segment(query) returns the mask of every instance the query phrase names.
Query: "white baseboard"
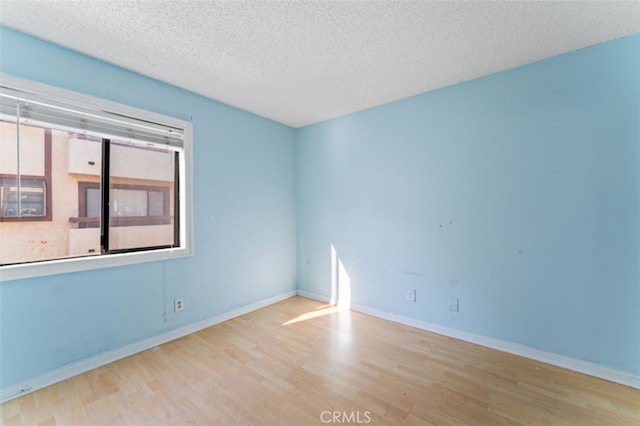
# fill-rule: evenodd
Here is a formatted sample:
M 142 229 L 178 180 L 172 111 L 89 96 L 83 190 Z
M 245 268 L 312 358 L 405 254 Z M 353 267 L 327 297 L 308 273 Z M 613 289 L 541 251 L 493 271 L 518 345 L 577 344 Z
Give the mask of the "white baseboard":
M 110 363 L 234 318 L 297 295 L 311 299 L 329 303 L 331 299 L 327 296 L 303 290 L 296 290 L 283 293 L 215 316 L 199 322 L 175 329 L 112 351 L 95 356 L 52 371 L 22 384 L 0 389 L 0 403 L 16 398 Z M 447 327 L 403 316 L 352 303 L 351 309 L 355 311 L 454 338 L 510 353 L 632 387 L 640 389 L 640 377 L 619 371 L 590 362 L 551 353 L 521 345 Z
M 548 352 L 519 344 L 492 338 L 443 326 L 425 321 L 391 313 L 361 305 L 352 303 L 350 309 L 355 311 L 398 323 L 472 343 L 520 356 L 617 383 L 635 388 L 640 389 L 640 376 L 629 374 L 587 361 Z M 299 289 L 297 295 L 328 303 L 331 299 L 327 296 Z
M 292 290 L 215 316 L 199 322 L 181 327 L 156 336 L 151 337 L 115 350 L 82 360 L 50 372 L 22 384 L 0 389 L 0 403 L 16 398 L 102 366 L 154 347 L 237 317 L 297 295 L 296 291 Z
M 330 298 L 331 297 L 308 291 L 299 289 L 297 291 L 297 295 L 300 296 L 314 300 L 323 302 L 330 303 Z

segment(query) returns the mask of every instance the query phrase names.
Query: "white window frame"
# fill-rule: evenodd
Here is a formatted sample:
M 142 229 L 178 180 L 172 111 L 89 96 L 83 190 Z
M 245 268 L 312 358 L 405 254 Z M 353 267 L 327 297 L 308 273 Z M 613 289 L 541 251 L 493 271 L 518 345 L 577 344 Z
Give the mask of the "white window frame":
M 73 103 L 81 106 L 113 112 L 127 116 L 183 129 L 183 151 L 180 162 L 180 247 L 156 249 L 136 252 L 67 258 L 0 266 L 0 283 L 15 280 L 82 271 L 108 267 L 128 265 L 146 262 L 165 260 L 193 255 L 193 203 L 192 190 L 193 176 L 192 167 L 193 163 L 192 146 L 193 131 L 191 122 L 79 93 L 27 80 L 0 72 L 0 83 L 5 86 Z

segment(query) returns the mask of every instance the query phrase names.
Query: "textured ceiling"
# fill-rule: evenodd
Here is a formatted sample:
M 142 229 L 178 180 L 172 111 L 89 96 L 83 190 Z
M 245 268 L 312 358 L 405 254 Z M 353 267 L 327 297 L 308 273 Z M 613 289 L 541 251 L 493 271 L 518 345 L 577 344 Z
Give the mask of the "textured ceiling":
M 142 0 L 136 1 L 0 0 L 0 24 L 19 30 L 294 127 L 299 127 L 446 86 L 623 36 L 640 32 L 640 2 L 536 2 L 320 1 L 216 1 Z

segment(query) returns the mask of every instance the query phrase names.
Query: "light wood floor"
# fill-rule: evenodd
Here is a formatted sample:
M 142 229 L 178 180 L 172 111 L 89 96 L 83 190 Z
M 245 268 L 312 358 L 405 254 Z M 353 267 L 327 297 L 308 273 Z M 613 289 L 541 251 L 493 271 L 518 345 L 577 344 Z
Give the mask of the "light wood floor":
M 335 410 L 341 423 L 380 424 L 517 424 L 640 425 L 640 391 L 526 359 L 353 312 L 338 312 L 333 308 L 299 296 L 279 303 L 108 365 L 1 405 L 4 425 L 245 425 L 313 425 L 332 420 Z

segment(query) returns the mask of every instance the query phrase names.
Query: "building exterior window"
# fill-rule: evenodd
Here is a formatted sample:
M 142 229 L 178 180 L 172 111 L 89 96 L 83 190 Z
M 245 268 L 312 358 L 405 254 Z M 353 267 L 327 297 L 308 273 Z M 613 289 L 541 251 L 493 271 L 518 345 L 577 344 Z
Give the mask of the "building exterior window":
M 170 186 L 149 186 L 114 184 L 111 189 L 110 199 L 111 201 L 110 214 L 112 226 L 142 226 L 163 225 L 171 223 L 170 201 Z M 100 227 L 101 205 L 101 192 L 100 183 L 80 182 L 78 189 L 79 198 L 78 203 L 78 217 L 69 218 L 71 222 L 78 223 L 80 228 L 95 227 Z
M 191 125 L 187 122 L 3 75 L 0 96 L 0 272 L 2 281 L 191 255 Z
M 4 219 L 41 219 L 46 217 L 47 208 L 46 203 L 46 187 L 44 179 L 32 178 L 21 178 L 19 185 L 17 179 L 0 178 L 0 216 Z
M 52 186 L 51 171 L 51 130 L 34 126 L 20 125 L 6 121 L 0 119 L 0 222 L 31 221 L 50 221 L 52 217 L 52 207 L 51 190 Z M 28 139 L 20 151 L 16 142 L 18 132 L 27 135 Z

